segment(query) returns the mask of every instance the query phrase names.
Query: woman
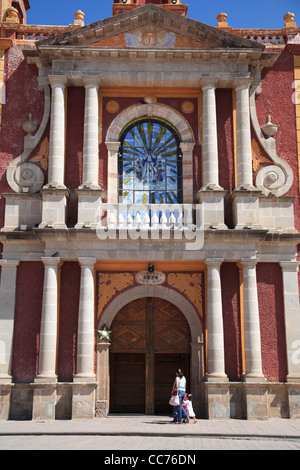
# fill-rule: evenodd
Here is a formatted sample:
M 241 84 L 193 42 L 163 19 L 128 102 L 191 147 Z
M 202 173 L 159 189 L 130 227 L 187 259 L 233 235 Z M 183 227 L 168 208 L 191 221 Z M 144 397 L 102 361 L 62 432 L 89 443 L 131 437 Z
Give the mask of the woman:
M 173 387 L 173 393 L 175 393 L 176 392 L 179 398 L 179 406 L 174 407 L 174 422 L 178 424 L 180 424 L 186 420 L 187 416 L 187 414 L 182 405 L 183 405 L 183 401 L 186 393 L 186 380 L 180 368 L 176 372 L 176 376 Z

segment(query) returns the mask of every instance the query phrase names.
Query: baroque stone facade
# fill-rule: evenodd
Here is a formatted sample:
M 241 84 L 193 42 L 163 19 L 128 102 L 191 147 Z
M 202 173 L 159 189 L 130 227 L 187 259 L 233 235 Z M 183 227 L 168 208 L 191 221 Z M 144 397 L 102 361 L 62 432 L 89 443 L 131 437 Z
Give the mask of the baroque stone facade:
M 181 1 L 115 0 L 112 17 L 85 26 L 83 11 L 76 11 L 74 24 L 65 27 L 28 25 L 26 19 L 29 1 L 1 1 L 0 75 L 1 91 L 1 235 L 2 249 L 0 295 L 0 419 L 61 419 L 101 417 L 116 411 L 134 412 L 133 395 L 141 413 L 170 413 L 168 399 L 176 368 L 183 367 L 198 416 L 213 419 L 300 418 L 300 324 L 298 254 L 300 221 L 299 190 L 300 140 L 299 109 L 300 31 L 291 12 L 285 15 L 282 30 L 232 29 L 225 13 L 218 14 L 216 27 L 188 18 L 188 8 Z

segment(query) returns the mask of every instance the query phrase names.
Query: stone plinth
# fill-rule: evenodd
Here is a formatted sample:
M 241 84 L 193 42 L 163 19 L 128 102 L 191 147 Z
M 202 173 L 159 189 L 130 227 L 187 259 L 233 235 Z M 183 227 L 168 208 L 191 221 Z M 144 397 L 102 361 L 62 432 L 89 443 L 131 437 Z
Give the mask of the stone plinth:
M 216 382 L 214 383 L 204 383 L 204 394 L 206 406 L 206 418 L 211 419 L 230 419 L 230 402 L 229 383 Z
M 54 383 L 34 383 L 33 401 L 33 405 L 32 420 L 55 420 L 56 395 L 56 389 L 57 385 Z
M 97 384 L 95 383 L 86 383 L 81 383 L 73 384 L 72 410 L 72 419 L 91 419 L 95 417 L 95 391 Z

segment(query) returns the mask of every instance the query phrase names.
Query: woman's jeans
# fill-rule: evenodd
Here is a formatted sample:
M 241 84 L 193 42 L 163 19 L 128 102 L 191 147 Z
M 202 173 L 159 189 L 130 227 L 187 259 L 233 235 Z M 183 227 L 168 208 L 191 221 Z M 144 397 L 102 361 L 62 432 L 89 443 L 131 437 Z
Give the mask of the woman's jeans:
M 174 407 L 174 421 L 176 422 L 184 420 L 187 418 L 187 413 L 184 409 L 182 405 L 183 405 L 183 403 L 185 395 L 186 392 L 182 390 L 178 390 L 178 395 L 180 404 L 179 405 L 179 406 Z

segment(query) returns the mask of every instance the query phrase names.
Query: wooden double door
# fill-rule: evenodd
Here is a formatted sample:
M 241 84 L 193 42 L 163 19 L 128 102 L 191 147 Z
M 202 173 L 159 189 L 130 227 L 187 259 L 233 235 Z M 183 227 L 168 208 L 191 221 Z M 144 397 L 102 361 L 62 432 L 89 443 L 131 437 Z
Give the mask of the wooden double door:
M 188 385 L 190 377 L 190 346 L 191 338 L 189 326 L 182 312 L 172 304 L 162 299 L 148 297 L 133 301 L 120 310 L 112 324 L 112 336 L 110 352 L 110 412 L 129 413 L 143 413 L 150 414 L 171 412 L 168 404 L 176 370 L 181 367 L 186 377 Z

